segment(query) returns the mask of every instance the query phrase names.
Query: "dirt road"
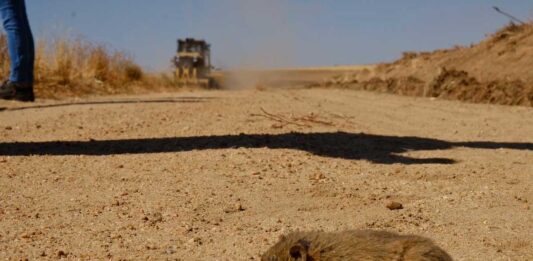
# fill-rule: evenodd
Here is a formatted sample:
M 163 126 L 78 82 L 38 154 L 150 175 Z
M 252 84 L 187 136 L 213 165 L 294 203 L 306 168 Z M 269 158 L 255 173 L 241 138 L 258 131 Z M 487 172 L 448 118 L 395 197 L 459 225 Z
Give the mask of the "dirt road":
M 342 90 L 219 91 L 98 98 L 71 102 L 40 102 L 32 105 L 0 102 L 0 132 L 0 259 L 101 259 L 254 260 L 283 233 L 293 230 L 336 230 L 369 228 L 424 235 L 432 238 L 458 260 L 533 260 L 533 192 L 533 108 L 481 105 Z M 390 200 L 402 203 L 404 209 L 392 211 L 385 207 Z

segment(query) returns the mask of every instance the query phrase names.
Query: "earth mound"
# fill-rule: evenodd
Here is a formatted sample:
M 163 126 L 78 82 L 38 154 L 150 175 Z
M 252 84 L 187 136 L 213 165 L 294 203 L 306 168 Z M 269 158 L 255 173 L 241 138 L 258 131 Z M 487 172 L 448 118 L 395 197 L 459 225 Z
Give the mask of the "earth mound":
M 533 23 L 521 25 L 510 24 L 479 43 L 466 47 L 459 46 L 449 49 L 430 52 L 405 52 L 402 58 L 392 63 L 381 64 L 370 70 L 362 70 L 351 75 L 339 76 L 321 83 L 314 84 L 313 86 L 339 86 L 358 89 L 382 91 L 405 95 L 435 97 L 481 103 L 533 106 L 533 50 Z

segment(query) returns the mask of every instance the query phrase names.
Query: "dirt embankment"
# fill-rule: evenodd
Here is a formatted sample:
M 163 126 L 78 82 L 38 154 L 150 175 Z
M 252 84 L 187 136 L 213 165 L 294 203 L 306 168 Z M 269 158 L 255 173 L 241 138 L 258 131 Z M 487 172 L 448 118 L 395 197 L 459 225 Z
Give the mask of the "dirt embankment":
M 389 64 L 381 64 L 372 70 L 363 70 L 355 74 L 339 76 L 312 86 L 330 86 L 382 91 L 406 95 L 435 97 L 473 102 L 513 105 L 533 106 L 533 50 L 533 24 L 529 23 L 525 25 L 516 25 L 512 24 L 500 30 L 479 43 L 468 47 L 459 47 L 431 52 L 406 52 L 401 59 Z

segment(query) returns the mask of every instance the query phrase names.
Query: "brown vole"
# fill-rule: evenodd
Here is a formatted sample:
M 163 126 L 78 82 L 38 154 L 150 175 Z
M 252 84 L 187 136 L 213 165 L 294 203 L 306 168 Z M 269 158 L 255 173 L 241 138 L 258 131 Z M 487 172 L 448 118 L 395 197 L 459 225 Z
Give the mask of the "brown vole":
M 350 230 L 352 231 L 334 232 L 330 233 L 324 232 L 294 232 L 280 238 L 280 241 L 270 248 L 261 258 L 262 261 L 294 261 L 298 260 L 307 261 L 319 261 L 356 260 L 360 261 L 367 260 L 430 261 L 451 261 L 452 259 L 446 252 L 437 246 L 429 239 L 423 237 L 410 235 L 404 236 L 389 232 L 366 230 Z

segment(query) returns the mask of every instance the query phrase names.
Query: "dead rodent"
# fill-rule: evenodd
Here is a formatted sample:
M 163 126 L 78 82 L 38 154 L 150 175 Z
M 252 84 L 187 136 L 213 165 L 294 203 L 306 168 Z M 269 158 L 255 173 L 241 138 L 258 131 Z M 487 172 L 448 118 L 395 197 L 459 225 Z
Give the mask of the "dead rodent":
M 415 261 L 451 261 L 452 259 L 446 252 L 437 246 L 429 239 L 423 237 L 408 235 L 404 236 L 389 232 L 365 230 L 350 230 L 352 231 L 336 232 L 331 233 L 323 232 L 294 232 L 280 238 L 280 241 L 268 250 L 261 258 L 262 261 L 320 261 L 355 260 L 361 261 L 366 260 L 392 260 Z

